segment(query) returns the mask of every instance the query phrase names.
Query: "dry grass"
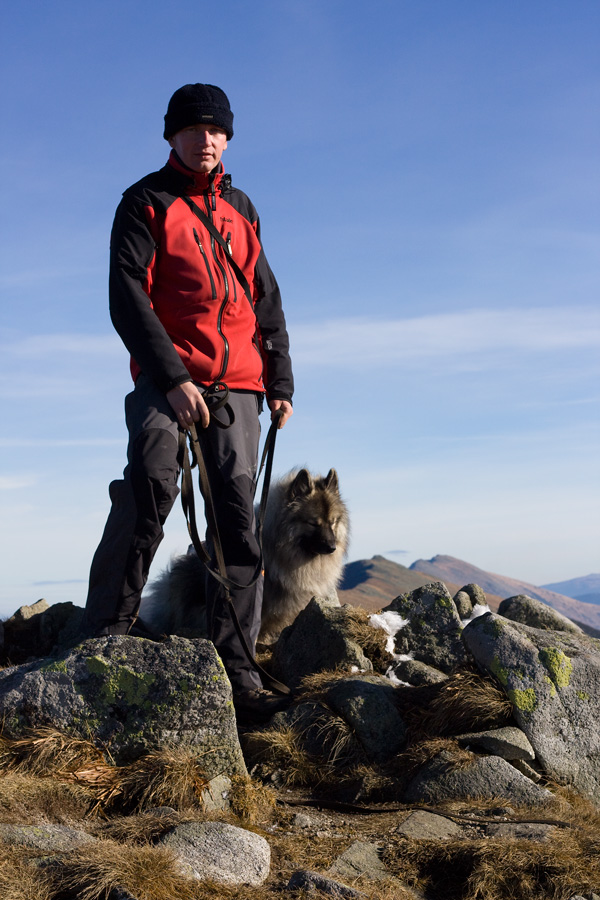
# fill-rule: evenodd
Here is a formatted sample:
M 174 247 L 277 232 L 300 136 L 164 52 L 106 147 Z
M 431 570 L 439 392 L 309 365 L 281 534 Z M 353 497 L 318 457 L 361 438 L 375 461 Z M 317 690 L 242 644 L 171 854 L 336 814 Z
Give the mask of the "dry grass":
M 458 735 L 482 728 L 499 727 L 512 722 L 512 705 L 502 690 L 490 679 L 470 670 L 461 670 L 451 675 L 444 682 L 426 686 L 397 689 L 397 702 L 402 715 L 408 726 L 413 740 L 436 736 Z
M 299 741 L 297 732 L 291 727 L 265 729 L 259 732 L 252 732 L 244 735 L 244 748 L 251 765 L 255 765 L 281 771 L 284 785 L 303 786 L 320 783 L 328 774 L 321 762 L 308 754 L 302 747 Z
M 350 639 L 359 645 L 367 658 L 372 662 L 374 673 L 385 674 L 393 661 L 393 657 L 386 649 L 388 635 L 383 629 L 373 627 L 369 620 L 371 614 L 359 607 L 354 607 L 348 611 L 347 631 Z
M 233 776 L 229 797 L 231 812 L 242 821 L 249 824 L 264 823 L 271 820 L 276 804 L 276 795 L 272 789 L 243 776 Z
M 36 824 L 40 822 L 59 824 L 68 824 L 86 817 L 94 803 L 94 795 L 82 786 L 65 783 L 50 777 L 42 778 L 9 771 L 0 774 L 0 823 Z
M 51 892 L 49 879 L 44 872 L 28 864 L 26 855 L 18 848 L 8 847 L 0 844 L 0 897 L 4 900 L 52 900 L 53 896 Z
M 598 840 L 568 831 L 556 830 L 551 841 L 544 843 L 522 840 L 452 840 L 444 842 L 414 841 L 404 838 L 394 838 L 384 853 L 384 861 L 395 874 L 406 882 L 424 888 L 431 900 L 519 900 L 564 900 L 574 894 L 594 890 L 600 881 L 600 848 Z
M 13 739 L 0 735 L 0 769 L 25 772 L 31 775 L 45 776 L 69 772 L 92 765 L 105 763 L 104 756 L 91 742 L 71 737 L 50 728 L 41 728 L 21 738 Z

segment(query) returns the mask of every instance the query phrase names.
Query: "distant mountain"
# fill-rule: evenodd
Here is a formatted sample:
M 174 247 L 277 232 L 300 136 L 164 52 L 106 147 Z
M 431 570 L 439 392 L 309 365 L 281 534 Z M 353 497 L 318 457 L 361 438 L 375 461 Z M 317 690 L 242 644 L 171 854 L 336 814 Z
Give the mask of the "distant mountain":
M 438 555 L 429 560 L 419 559 L 408 568 L 444 582 L 450 581 L 461 584 L 477 583 L 486 593 L 490 592 L 504 598 L 520 594 L 526 594 L 544 602 L 574 621 L 600 630 L 600 607 L 594 604 L 575 599 L 542 587 L 538 587 L 526 582 L 487 572 L 451 556 Z
M 587 603 L 600 604 L 600 575 L 598 573 L 557 583 L 548 584 L 541 586 L 547 589 Z
M 352 562 L 345 566 L 341 587 L 338 591 L 340 602 L 362 607 L 370 612 L 375 612 L 386 606 L 399 595 L 416 589 L 436 579 L 428 575 L 389 560 L 377 554 L 371 559 Z M 466 582 L 455 583 L 451 581 L 444 581 L 448 589 L 453 596 Z M 492 609 L 496 610 L 502 598 L 490 594 L 487 601 Z

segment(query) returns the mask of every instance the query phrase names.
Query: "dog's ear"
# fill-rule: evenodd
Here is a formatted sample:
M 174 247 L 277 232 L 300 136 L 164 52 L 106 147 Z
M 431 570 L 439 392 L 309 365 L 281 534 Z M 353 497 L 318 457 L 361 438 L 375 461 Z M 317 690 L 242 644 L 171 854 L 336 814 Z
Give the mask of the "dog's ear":
M 290 500 L 294 500 L 300 497 L 308 496 L 312 491 L 314 486 L 312 478 L 308 470 L 303 468 L 297 474 L 291 483 L 288 490 L 288 495 Z
M 327 489 L 339 493 L 339 487 L 338 476 L 336 471 L 333 467 L 328 473 L 324 480 L 326 490 Z

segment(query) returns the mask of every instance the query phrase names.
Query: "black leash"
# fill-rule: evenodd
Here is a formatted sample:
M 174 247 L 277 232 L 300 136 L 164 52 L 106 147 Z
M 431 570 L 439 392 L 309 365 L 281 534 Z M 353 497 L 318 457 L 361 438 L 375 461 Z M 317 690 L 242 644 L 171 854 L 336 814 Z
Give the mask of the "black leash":
M 231 589 L 246 589 L 256 584 L 262 574 L 262 552 L 255 574 L 249 583 L 242 585 L 232 580 L 227 574 L 226 567 L 208 475 L 196 427 L 193 423 L 187 431 L 179 427 L 179 447 L 182 470 L 181 499 L 188 529 L 195 551 L 211 576 L 222 585 L 233 624 L 247 659 L 260 676 L 263 683 L 278 693 L 290 695 L 290 689 L 266 672 L 256 660 L 247 642 L 239 621 L 231 595 Z M 260 536 L 269 490 L 277 430 L 282 413 L 277 410 L 267 434 L 259 469 L 255 480 L 256 485 L 266 464 L 257 523 L 257 537 L 260 547 Z M 198 469 L 199 488 L 205 503 L 205 512 L 208 530 L 212 538 L 217 569 L 213 568 L 211 558 L 199 536 L 196 521 L 193 482 L 191 470 L 195 465 Z M 211 420 L 220 427 L 229 427 L 234 421 L 233 412 L 227 403 L 228 391 L 227 386 L 219 384 L 208 389 L 210 396 L 223 393 L 216 404 L 211 405 Z M 230 421 L 224 424 L 212 414 L 216 410 L 224 407 L 228 413 Z M 188 452 L 188 440 L 192 459 L 191 464 Z

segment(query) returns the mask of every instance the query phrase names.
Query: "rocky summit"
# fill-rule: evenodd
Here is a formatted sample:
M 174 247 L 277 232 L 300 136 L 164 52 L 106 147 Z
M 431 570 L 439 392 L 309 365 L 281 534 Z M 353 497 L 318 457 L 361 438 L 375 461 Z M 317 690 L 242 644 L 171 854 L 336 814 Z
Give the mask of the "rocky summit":
M 315 597 L 271 648 L 261 648 L 261 664 L 293 689 L 291 704 L 265 724 L 237 727 L 228 679 L 211 643 L 172 635 L 158 642 L 135 637 L 108 637 L 77 643 L 78 610 L 63 604 L 53 615 L 44 604 L 23 608 L 4 624 L 4 668 L 0 670 L 0 862 L 0 890 L 15 900 L 60 900 L 81 895 L 139 900 L 183 900 L 213 896 L 254 898 L 315 896 L 450 900 L 593 897 L 600 886 L 600 642 L 535 598 L 515 594 L 492 613 L 481 588 L 472 583 L 451 594 L 443 582 L 430 582 L 400 595 L 375 613 Z

